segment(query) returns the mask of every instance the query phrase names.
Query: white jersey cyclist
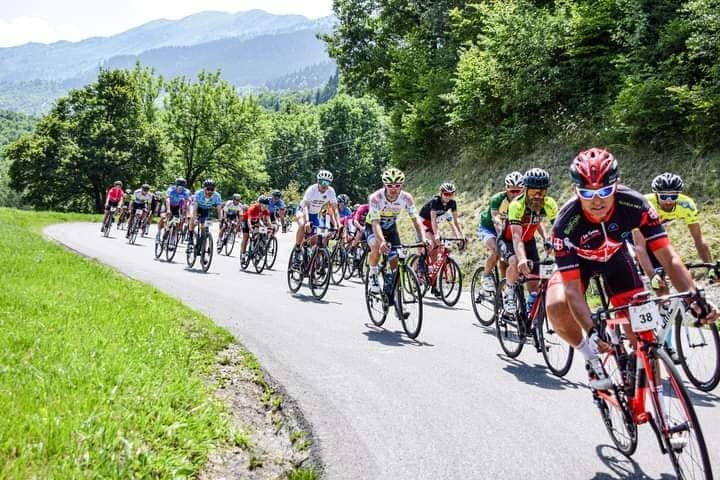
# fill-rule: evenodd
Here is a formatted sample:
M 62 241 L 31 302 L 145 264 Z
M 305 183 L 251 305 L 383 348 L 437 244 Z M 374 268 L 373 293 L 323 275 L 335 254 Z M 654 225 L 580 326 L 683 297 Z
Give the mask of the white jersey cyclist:
M 412 220 L 416 218 L 416 209 L 413 197 L 407 191 L 402 191 L 394 201 L 391 201 L 387 198 L 384 187 L 370 195 L 369 200 L 369 211 L 366 220 L 366 225 L 371 225 L 374 220 L 379 220 L 382 229 L 387 230 L 395 226 L 398 215 L 405 209 Z
M 142 188 L 135 190 L 132 197 L 133 202 L 139 206 L 141 204 L 149 204 L 153 197 L 149 190 L 144 192 Z
M 232 217 L 237 216 L 244 212 L 245 206 L 239 201 L 236 205 L 233 200 L 228 200 L 224 206 L 224 210 L 228 216 Z
M 318 184 L 313 184 L 306 189 L 302 202 L 298 209 L 300 213 L 303 211 L 303 206 L 307 204 L 310 215 L 318 215 L 322 208 L 326 203 L 337 204 L 337 199 L 335 191 L 332 187 L 328 187 L 325 192 L 320 192 L 319 189 Z

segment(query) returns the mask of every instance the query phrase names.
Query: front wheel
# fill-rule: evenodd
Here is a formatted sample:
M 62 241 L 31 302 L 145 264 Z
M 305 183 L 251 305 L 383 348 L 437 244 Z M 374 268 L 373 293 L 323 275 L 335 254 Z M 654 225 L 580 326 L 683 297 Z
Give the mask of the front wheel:
M 188 245 L 186 253 L 186 262 L 189 268 L 193 267 L 197 258 L 196 251 L 196 249 L 194 245 L 192 246 Z M 200 241 L 199 235 L 195 235 L 195 242 Z
M 439 274 L 438 283 L 438 290 L 440 291 L 443 302 L 450 307 L 456 305 L 459 300 L 462 290 L 462 274 L 459 266 L 453 258 L 448 257 L 443 269 Z
M 368 313 L 373 324 L 379 327 L 383 325 L 387 317 L 389 308 L 388 303 L 385 297 L 384 289 L 384 280 L 385 276 L 381 270 L 378 275 L 378 280 L 380 287 L 379 292 L 374 293 L 369 290 L 369 269 L 366 269 L 364 278 L 365 288 L 365 297 Z
M 226 256 L 230 256 L 234 248 L 235 243 L 236 239 L 236 233 L 234 229 L 229 233 L 224 245 L 225 254 Z
M 179 239 L 179 235 L 177 227 L 173 226 L 169 231 L 167 236 L 167 240 L 165 248 L 165 254 L 167 262 L 171 262 L 174 258 L 178 248 Z
M 273 236 L 269 238 L 269 239 L 266 245 L 266 269 L 272 269 L 277 259 L 278 245 L 277 237 Z
M 539 298 L 535 301 L 541 301 L 536 319 L 536 329 L 539 346 L 548 369 L 555 375 L 559 377 L 565 376 L 571 368 L 574 354 L 574 349 L 563 340 L 559 336 L 553 329 L 546 317 L 545 304 L 544 306 L 545 299 L 543 294 L 542 298 Z
M 212 235 L 208 230 L 205 234 L 201 250 L 201 267 L 204 272 L 208 271 L 212 262 L 213 254 L 213 239 Z
M 717 325 L 695 327 L 689 322 L 693 319 L 685 319 L 685 315 L 678 315 L 675 322 L 674 331 L 675 341 L 682 368 L 690 382 L 698 389 L 707 392 L 714 390 L 720 381 L 720 341 Z
M 341 245 L 337 245 L 333 252 L 331 256 L 331 263 L 332 267 L 331 272 L 331 280 L 334 285 L 339 285 L 344 278 L 345 274 L 347 258 L 347 250 L 343 247 Z
M 309 281 L 311 290 L 314 297 L 319 300 L 324 297 L 328 289 L 330 281 L 332 265 L 328 251 L 324 248 L 317 247 L 317 249 L 309 270 Z
M 487 291 L 483 289 L 482 283 L 482 279 L 484 272 L 483 266 L 479 266 L 474 272 L 471 283 L 471 302 L 474 314 L 480 324 L 487 327 L 492 326 L 496 320 L 498 308 L 497 282 L 495 282 L 495 287 L 493 291 Z
M 414 271 L 406 266 L 402 266 L 398 278 L 400 284 L 396 286 L 396 305 L 401 322 L 406 333 L 410 338 L 415 339 L 419 334 L 422 326 L 423 314 L 423 303 L 422 296 L 418 279 Z
M 264 237 L 258 237 L 255 242 L 253 246 L 253 263 L 256 273 L 260 274 L 265 269 L 266 265 L 266 241 Z
M 502 349 L 509 358 L 516 358 L 520 354 L 525 344 L 526 339 L 521 322 L 525 322 L 524 303 L 523 296 L 516 293 L 516 299 L 517 305 L 515 314 L 510 314 L 503 312 L 497 316 L 496 325 L 496 334 Z M 502 292 L 505 285 L 504 279 L 497 291 Z
M 292 293 L 296 293 L 300 288 L 304 279 L 303 262 L 303 251 L 300 249 L 294 248 L 290 256 L 287 269 L 287 280 L 289 289 Z
M 155 258 L 158 259 L 162 256 L 165 244 L 165 239 L 163 233 L 167 236 L 167 232 L 163 229 L 158 228 L 155 238 L 155 243 L 154 248 Z
M 630 456 L 634 453 L 637 447 L 638 437 L 637 426 L 634 422 L 623 388 L 622 373 L 619 368 L 615 354 L 610 354 L 605 357 L 604 367 L 608 375 L 613 380 L 613 386 L 608 392 L 593 392 L 594 398 L 606 428 L 617 449 L 625 455 Z

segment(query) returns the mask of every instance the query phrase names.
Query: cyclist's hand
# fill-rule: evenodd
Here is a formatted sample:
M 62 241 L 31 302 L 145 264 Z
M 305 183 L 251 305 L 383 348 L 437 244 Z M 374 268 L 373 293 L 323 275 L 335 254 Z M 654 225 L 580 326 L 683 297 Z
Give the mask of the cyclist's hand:
M 312 225 L 308 222 L 307 221 L 304 225 L 304 230 L 306 234 L 307 234 L 311 233 L 312 229 Z
M 718 320 L 718 308 L 711 302 L 707 301 L 705 297 L 696 293 L 695 296 L 690 298 L 690 312 L 702 323 L 711 324 Z
M 459 245 L 459 249 L 462 251 L 466 249 L 467 243 L 466 237 L 463 234 L 462 240 Z
M 381 248 L 380 249 L 382 254 L 387 255 L 388 255 L 391 249 L 391 244 L 388 242 L 384 242 L 381 246 Z
M 519 261 L 518 264 L 518 268 L 521 274 L 525 276 L 529 276 L 531 272 L 528 259 L 524 259 L 523 261 Z
M 553 252 L 554 254 L 554 248 L 552 242 L 546 240 L 543 244 L 544 249 L 547 256 L 550 256 Z
M 650 284 L 651 282 L 651 287 L 655 290 L 667 288 L 667 285 L 665 281 L 660 275 L 656 273 L 652 278 Z

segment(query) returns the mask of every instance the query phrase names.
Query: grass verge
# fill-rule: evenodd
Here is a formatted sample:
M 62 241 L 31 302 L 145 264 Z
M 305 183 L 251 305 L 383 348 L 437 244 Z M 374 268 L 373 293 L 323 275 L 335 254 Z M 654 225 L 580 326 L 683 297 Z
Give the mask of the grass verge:
M 111 269 L 72 254 L 42 238 L 40 231 L 46 224 L 89 219 L 85 216 L 0 209 L 0 246 L 4 259 L 0 275 L 0 378 L 0 478 L 131 478 L 142 477 L 165 478 L 197 475 L 210 450 L 230 439 L 224 406 L 212 394 L 202 378 L 214 364 L 216 354 L 230 343 L 233 337 L 206 318 L 148 286 L 125 278 Z

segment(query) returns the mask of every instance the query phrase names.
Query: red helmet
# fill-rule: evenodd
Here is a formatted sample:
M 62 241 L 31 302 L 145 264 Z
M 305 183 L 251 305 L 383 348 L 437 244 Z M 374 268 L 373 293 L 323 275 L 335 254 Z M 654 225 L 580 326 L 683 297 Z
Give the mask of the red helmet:
M 598 188 L 610 185 L 616 182 L 618 178 L 618 167 L 617 162 L 613 155 L 605 149 L 595 148 L 591 148 L 578 154 L 573 161 L 570 170 L 572 182 L 581 187 Z

